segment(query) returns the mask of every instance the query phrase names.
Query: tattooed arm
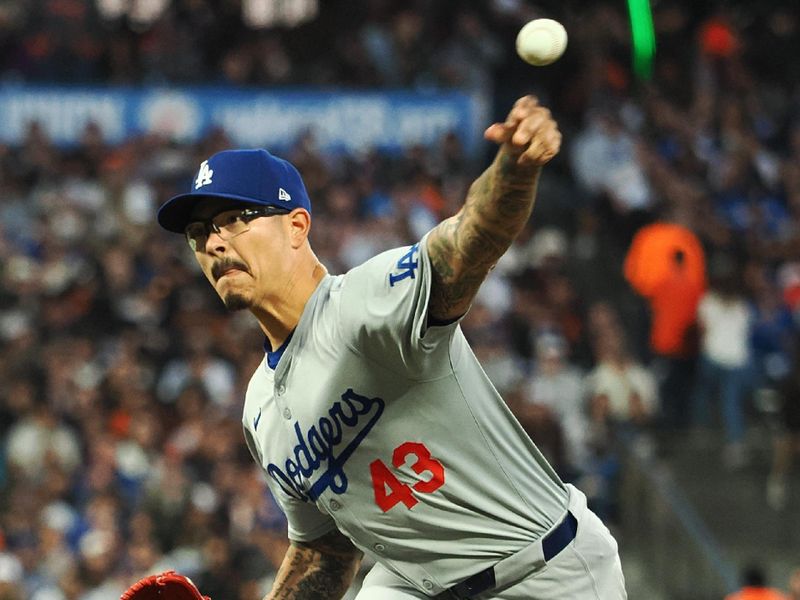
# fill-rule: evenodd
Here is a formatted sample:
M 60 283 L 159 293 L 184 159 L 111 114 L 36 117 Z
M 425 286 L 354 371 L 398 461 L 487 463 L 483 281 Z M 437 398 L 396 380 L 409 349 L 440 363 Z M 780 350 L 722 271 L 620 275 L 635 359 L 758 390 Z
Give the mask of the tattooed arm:
M 459 317 L 465 313 L 486 276 L 523 228 L 532 211 L 541 166 L 554 157 L 560 148 L 561 135 L 548 109 L 538 105 L 536 98 L 526 96 L 517 101 L 504 123 L 495 123 L 486 130 L 484 137 L 501 145 L 493 164 L 471 185 L 464 205 L 458 213 L 439 224 L 428 236 L 427 248 L 433 270 L 432 285 L 429 303 L 429 317 L 435 321 L 449 321 Z
M 362 554 L 340 531 L 335 530 L 311 542 L 292 542 L 277 574 L 273 588 L 264 600 L 337 600 L 344 595 L 351 583 L 361 562 Z

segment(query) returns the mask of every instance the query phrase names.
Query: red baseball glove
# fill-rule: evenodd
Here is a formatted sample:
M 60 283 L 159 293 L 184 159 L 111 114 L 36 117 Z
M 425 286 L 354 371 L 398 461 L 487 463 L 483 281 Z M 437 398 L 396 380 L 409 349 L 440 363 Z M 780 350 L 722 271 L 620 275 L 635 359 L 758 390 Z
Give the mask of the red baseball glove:
M 190 579 L 173 571 L 168 571 L 163 573 L 146 577 L 135 583 L 121 595 L 120 600 L 211 600 L 208 596 L 203 596 Z

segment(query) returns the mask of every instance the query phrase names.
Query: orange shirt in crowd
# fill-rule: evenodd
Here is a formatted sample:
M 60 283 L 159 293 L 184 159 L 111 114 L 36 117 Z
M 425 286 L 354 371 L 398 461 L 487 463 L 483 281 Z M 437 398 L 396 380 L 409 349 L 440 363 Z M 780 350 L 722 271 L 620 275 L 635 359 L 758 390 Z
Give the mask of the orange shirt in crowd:
M 745 587 L 737 592 L 726 596 L 725 600 L 789 600 L 789 597 L 783 593 L 773 588 L 755 587 Z
M 650 345 L 652 350 L 659 355 L 680 358 L 687 358 L 693 354 L 695 341 L 689 334 L 690 328 L 695 324 L 698 305 L 705 288 L 686 274 L 684 270 L 675 268 L 671 274 L 654 287 L 649 298 L 652 318 L 650 336 Z

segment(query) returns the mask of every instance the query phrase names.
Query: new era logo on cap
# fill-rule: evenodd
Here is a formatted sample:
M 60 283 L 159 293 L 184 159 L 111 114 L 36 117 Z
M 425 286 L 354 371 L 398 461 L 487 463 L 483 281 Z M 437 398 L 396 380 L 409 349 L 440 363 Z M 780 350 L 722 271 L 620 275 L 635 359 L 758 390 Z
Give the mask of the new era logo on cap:
M 175 196 L 165 203 L 158 211 L 158 221 L 161 226 L 170 231 L 182 234 L 198 203 L 209 198 L 226 199 L 237 205 L 244 203 L 266 206 L 276 206 L 289 210 L 302 208 L 311 213 L 311 206 L 305 186 L 297 169 L 289 162 L 273 155 L 263 149 L 224 150 L 202 162 L 188 193 Z

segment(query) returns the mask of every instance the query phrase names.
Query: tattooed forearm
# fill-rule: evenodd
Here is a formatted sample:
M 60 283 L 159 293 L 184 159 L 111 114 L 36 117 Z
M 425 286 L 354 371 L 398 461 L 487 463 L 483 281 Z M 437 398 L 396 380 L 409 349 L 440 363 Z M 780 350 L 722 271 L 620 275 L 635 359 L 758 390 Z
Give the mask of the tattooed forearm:
M 516 156 L 501 149 L 493 163 L 471 186 L 465 204 L 457 214 L 439 224 L 430 234 L 428 240 L 428 251 L 433 269 L 432 289 L 429 304 L 429 315 L 436 320 L 449 320 L 465 313 L 487 274 L 520 232 L 532 211 L 540 167 L 533 165 L 518 165 Z
M 351 583 L 359 567 L 362 555 L 347 538 L 336 530 L 316 540 L 306 543 L 292 543 L 277 574 L 271 593 L 264 600 L 338 600 L 344 595 Z

